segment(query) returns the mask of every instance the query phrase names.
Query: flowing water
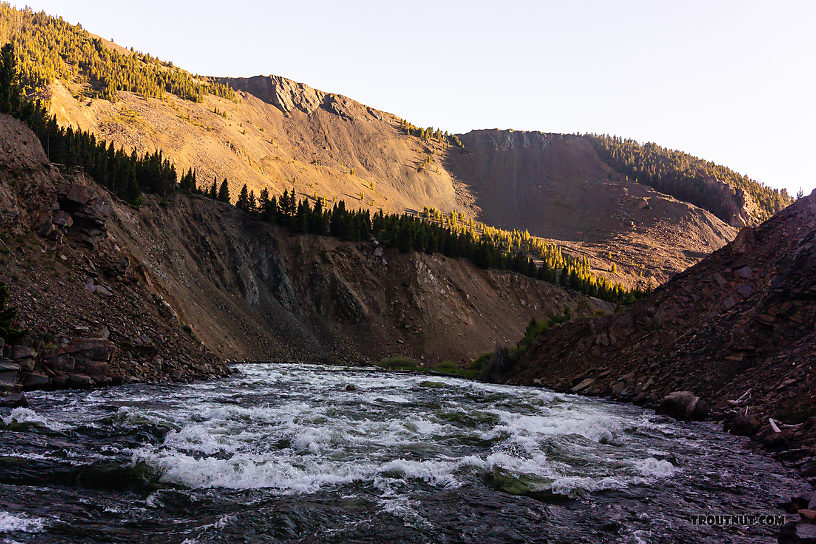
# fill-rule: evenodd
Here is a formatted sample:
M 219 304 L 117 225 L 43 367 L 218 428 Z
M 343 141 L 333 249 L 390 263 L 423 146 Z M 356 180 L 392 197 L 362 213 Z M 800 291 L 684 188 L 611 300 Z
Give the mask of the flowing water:
M 688 515 L 715 513 L 782 513 L 776 505 L 807 489 L 803 482 L 768 457 L 748 451 L 744 440 L 721 433 L 713 424 L 682 424 L 639 408 L 528 388 L 480 384 L 471 381 L 309 365 L 261 364 L 243 366 L 229 379 L 181 386 L 135 385 L 89 391 L 40 392 L 29 395 L 30 407 L 0 411 L 0 542 L 187 543 L 286 542 L 588 542 L 774 542 L 776 529 L 761 527 L 702 527 L 691 525 Z

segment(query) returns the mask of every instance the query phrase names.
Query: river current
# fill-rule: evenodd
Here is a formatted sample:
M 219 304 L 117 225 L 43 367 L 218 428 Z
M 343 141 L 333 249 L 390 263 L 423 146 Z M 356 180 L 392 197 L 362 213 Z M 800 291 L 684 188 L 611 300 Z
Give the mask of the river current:
M 774 542 L 778 528 L 755 526 L 716 527 L 693 525 L 688 516 L 704 514 L 784 514 L 777 505 L 809 489 L 803 481 L 764 454 L 750 452 L 744 439 L 725 434 L 715 425 L 674 421 L 637 407 L 528 388 L 483 384 L 464 380 L 315 365 L 244 364 L 228 379 L 184 385 L 137 385 L 88 390 L 29 393 L 30 407 L 0 410 L 0 543 L 227 543 L 284 542 L 333 543 L 650 542 Z

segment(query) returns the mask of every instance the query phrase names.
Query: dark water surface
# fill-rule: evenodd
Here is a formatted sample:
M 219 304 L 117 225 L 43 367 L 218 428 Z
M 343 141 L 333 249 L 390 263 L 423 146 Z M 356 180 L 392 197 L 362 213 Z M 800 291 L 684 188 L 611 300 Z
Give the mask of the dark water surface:
M 226 380 L 180 386 L 128 386 L 90 391 L 41 392 L 29 395 L 30 408 L 0 411 L 0 542 L 89 543 L 395 542 L 630 542 L 775 542 L 775 528 L 743 527 L 693 527 L 686 516 L 707 513 L 782 513 L 776 505 L 808 489 L 804 482 L 767 456 L 749 452 L 743 439 L 723 434 L 715 425 L 677 423 L 640 408 L 526 388 L 480 384 L 468 381 L 309 365 L 240 365 L 240 373 Z

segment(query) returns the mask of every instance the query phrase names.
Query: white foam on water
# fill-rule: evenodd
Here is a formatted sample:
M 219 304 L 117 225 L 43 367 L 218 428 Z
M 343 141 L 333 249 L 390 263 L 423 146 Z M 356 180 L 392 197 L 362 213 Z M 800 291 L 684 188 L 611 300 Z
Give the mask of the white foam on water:
M 578 492 L 590 492 L 607 489 L 620 489 L 626 487 L 628 483 L 618 478 L 610 477 L 597 478 L 578 476 L 564 476 L 554 480 L 551 485 L 551 491 L 556 494 L 571 496 Z
M 24 513 L 13 513 L 0 511 L 0 533 L 19 532 L 34 533 L 43 531 L 49 521 L 44 518 L 32 517 Z
M 171 431 L 165 436 L 164 445 L 176 449 L 188 451 L 195 451 L 208 455 L 212 455 L 218 453 L 231 453 L 235 451 L 237 445 L 228 440 L 219 440 L 219 438 L 210 434 L 210 430 L 204 426 L 199 424 L 192 424 L 184 427 L 178 431 Z
M 56 431 L 61 431 L 70 428 L 69 426 L 58 422 L 52 421 L 28 408 L 22 407 L 17 407 L 12 410 L 9 416 L 2 418 L 5 425 L 10 425 L 14 423 L 21 424 L 31 424 L 38 425 Z
M 660 460 L 650 457 L 645 459 L 636 461 L 635 466 L 641 474 L 658 478 L 673 477 L 680 469 L 668 461 L 664 460 Z
M 148 449 L 141 449 L 134 453 L 134 461 L 142 461 L 157 467 L 163 472 L 162 481 L 178 484 L 193 488 L 221 488 L 240 489 L 273 488 L 285 494 L 300 493 L 313 493 L 325 486 L 349 483 L 366 478 L 372 471 L 372 466 L 364 464 L 323 462 L 316 456 L 300 459 L 296 456 L 286 455 L 269 456 L 241 453 L 225 459 L 211 457 L 197 458 L 170 450 L 153 451 Z
M 433 527 L 432 523 L 418 513 L 416 509 L 417 501 L 414 501 L 404 496 L 389 498 L 383 498 L 378 502 L 382 512 L 388 513 L 403 519 L 405 526 L 419 526 L 425 528 L 429 528 Z
M 461 483 L 455 478 L 454 473 L 460 466 L 458 461 L 432 460 L 417 461 L 402 459 L 395 459 L 379 466 L 377 470 L 380 474 L 394 473 L 403 475 L 406 479 L 418 479 L 423 480 L 429 483 L 446 487 L 457 487 Z
M 501 470 L 564 494 L 631 485 L 673 475 L 674 467 L 626 444 L 628 440 L 640 440 L 623 429 L 660 426 L 647 417 L 618 408 L 537 389 L 512 388 L 439 377 L 451 387 L 435 390 L 416 386 L 427 377 L 299 367 L 291 370 L 283 365 L 249 366 L 229 391 L 253 386 L 253 404 L 218 404 L 233 397 L 219 390 L 173 405 L 167 418 L 173 427 L 160 445 L 147 444 L 131 453 L 133 462 L 144 462 L 162 471 L 162 481 L 192 488 L 269 489 L 281 494 L 313 493 L 326 488 L 355 482 L 374 486 L 384 499 L 395 499 L 386 506 L 409 516 L 409 503 L 399 502 L 411 495 L 415 479 L 436 487 L 460 487 L 475 471 Z M 439 410 L 470 415 L 476 412 L 491 417 L 451 422 L 437 416 Z M 489 440 L 486 446 L 474 447 L 472 441 Z M 572 467 L 572 459 L 582 459 L 584 464 Z M 357 387 L 352 392 L 345 389 L 350 382 Z M 548 453 L 554 446 L 556 455 L 552 459 Z

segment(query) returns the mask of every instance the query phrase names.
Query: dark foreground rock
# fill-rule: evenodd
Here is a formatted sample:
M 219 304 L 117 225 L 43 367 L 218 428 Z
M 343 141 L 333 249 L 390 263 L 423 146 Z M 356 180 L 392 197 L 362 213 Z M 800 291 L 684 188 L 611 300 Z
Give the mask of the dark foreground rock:
M 709 413 L 708 405 L 691 391 L 675 391 L 666 396 L 661 400 L 656 409 L 657 412 L 663 414 L 682 420 L 700 420 L 705 418 Z

